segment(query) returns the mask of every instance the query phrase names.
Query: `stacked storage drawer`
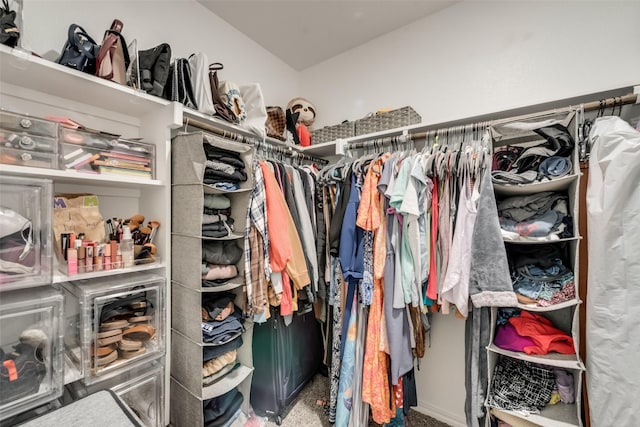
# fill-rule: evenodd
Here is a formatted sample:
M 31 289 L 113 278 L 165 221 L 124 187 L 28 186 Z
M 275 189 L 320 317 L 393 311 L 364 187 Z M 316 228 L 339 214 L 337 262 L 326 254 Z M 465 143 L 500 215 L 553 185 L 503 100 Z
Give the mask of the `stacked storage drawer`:
M 8 418 L 27 410 L 46 403 L 61 396 L 63 391 L 63 370 L 62 333 L 61 329 L 63 309 L 63 297 L 61 293 L 49 287 L 3 292 L 0 296 L 2 302 L 0 312 L 0 424 L 12 421 Z
M 63 283 L 61 287 L 65 294 L 65 315 L 66 319 L 64 339 L 66 353 L 85 384 L 92 384 L 126 371 L 132 371 L 150 361 L 163 357 L 165 348 L 163 332 L 164 324 L 164 278 L 153 274 L 135 273 L 98 279 L 82 280 Z
M 58 123 L 42 119 L 30 117 L 5 111 L 0 111 L 0 163 L 13 165 L 57 169 L 58 165 Z

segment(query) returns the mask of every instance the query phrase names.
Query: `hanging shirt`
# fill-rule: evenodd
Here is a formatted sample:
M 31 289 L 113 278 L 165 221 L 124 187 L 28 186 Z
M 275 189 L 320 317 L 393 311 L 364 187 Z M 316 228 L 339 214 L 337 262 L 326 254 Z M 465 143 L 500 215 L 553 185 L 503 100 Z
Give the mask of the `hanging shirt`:
M 444 314 L 448 314 L 449 308 L 448 303 L 454 304 L 462 316 L 466 319 L 469 309 L 468 305 L 469 295 L 469 282 L 471 263 L 471 245 L 477 210 L 477 202 L 479 198 L 479 193 L 468 177 L 465 178 L 458 205 L 458 212 L 451 250 L 451 255 L 446 273 L 443 280 L 441 298 L 443 303 L 442 310 Z

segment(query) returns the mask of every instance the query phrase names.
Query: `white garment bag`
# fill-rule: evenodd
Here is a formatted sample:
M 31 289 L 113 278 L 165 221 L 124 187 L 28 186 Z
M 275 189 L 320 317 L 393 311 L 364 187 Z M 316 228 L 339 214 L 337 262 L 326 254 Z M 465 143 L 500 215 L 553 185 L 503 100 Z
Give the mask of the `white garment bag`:
M 596 427 L 637 425 L 640 412 L 640 368 L 637 363 L 640 352 L 640 230 L 640 133 L 619 117 L 602 117 L 595 120 L 589 136 L 592 145 L 589 165 L 590 169 L 587 196 L 589 266 L 586 322 L 587 368 L 586 375 L 592 426 Z

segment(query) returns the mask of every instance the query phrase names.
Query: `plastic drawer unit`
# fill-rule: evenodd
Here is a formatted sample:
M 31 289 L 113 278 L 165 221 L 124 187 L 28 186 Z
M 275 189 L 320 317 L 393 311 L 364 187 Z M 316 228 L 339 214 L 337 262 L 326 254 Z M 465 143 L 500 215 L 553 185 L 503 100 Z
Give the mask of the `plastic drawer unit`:
M 52 280 L 52 241 L 51 237 L 52 185 L 51 180 L 0 175 L 0 292 L 13 289 L 50 284 Z
M 93 133 L 76 130 L 61 128 L 61 159 L 60 170 L 73 170 L 84 172 L 137 177 L 143 179 L 153 179 L 154 175 L 155 151 L 155 145 L 135 140 L 122 139 L 116 136 L 102 133 Z
M 108 389 L 114 392 L 147 427 L 164 427 L 164 364 L 162 359 L 151 363 L 139 369 L 133 369 L 114 377 L 87 387 L 88 393 L 94 393 L 98 391 Z
M 5 420 L 20 413 L 58 398 L 63 394 L 63 369 L 64 359 L 62 339 L 63 294 L 51 287 L 32 288 L 3 292 L 0 296 L 0 349 L 0 420 Z
M 140 366 L 164 355 L 165 348 L 164 335 L 164 297 L 165 279 L 158 275 L 139 273 L 61 283 L 61 287 L 65 293 L 65 352 L 85 384 L 91 384 Z
M 0 163 L 23 166 L 38 167 L 56 169 L 58 165 L 58 124 L 55 122 L 14 113 L 4 111 L 0 111 Z

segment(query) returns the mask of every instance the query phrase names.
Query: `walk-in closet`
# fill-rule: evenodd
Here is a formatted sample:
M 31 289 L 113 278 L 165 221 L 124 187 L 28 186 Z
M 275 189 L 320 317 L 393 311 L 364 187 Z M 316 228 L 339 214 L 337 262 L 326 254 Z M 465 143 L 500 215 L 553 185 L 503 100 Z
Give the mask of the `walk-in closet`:
M 639 1 L 445 1 L 1 0 L 0 15 L 0 426 L 290 427 L 597 427 L 637 425 L 639 375 L 632 358 L 640 351 L 640 334 L 634 324 L 640 301 L 640 52 Z

